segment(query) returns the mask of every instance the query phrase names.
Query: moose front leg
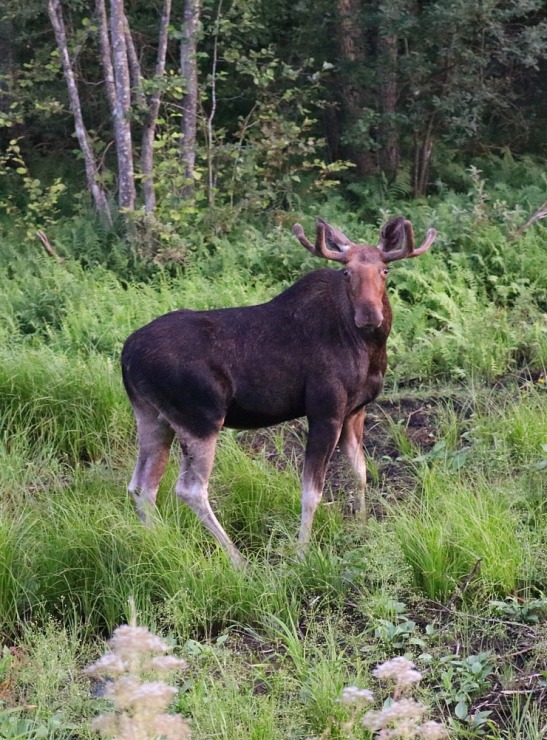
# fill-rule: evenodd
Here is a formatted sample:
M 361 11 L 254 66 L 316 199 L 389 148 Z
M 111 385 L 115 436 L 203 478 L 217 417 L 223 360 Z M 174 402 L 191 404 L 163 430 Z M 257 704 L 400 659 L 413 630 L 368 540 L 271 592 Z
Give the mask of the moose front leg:
M 310 540 L 314 516 L 322 496 L 327 466 L 339 438 L 341 429 L 341 423 L 333 419 L 321 419 L 315 420 L 309 419 L 309 426 L 308 439 L 306 447 L 302 486 L 302 506 L 301 523 L 298 540 L 298 553 L 302 555 Z
M 364 521 L 366 520 L 365 492 L 367 476 L 366 465 L 363 449 L 363 439 L 364 429 L 365 407 L 359 411 L 347 417 L 344 423 L 340 439 L 340 448 L 342 452 L 347 458 L 352 468 L 357 479 L 357 490 L 354 505 L 354 514 Z

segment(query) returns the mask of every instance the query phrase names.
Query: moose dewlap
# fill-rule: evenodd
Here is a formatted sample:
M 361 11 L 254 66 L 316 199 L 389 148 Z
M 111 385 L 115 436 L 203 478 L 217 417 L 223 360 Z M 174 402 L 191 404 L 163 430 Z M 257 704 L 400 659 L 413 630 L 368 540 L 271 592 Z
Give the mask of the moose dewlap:
M 218 434 L 223 426 L 239 429 L 260 428 L 306 415 L 309 427 L 302 482 L 302 511 L 298 545 L 302 552 L 309 541 L 315 512 L 321 498 L 327 465 L 337 443 L 355 472 L 359 487 L 354 511 L 364 516 L 366 468 L 362 447 L 365 408 L 380 392 L 387 365 L 386 342 L 391 329 L 392 313 L 386 289 L 387 263 L 417 256 L 430 249 L 437 233 L 431 228 L 423 244 L 415 250 L 412 224 L 400 215 L 383 226 L 377 246 L 352 243 L 343 233 L 318 218 L 315 245 L 308 241 L 299 223 L 293 230 L 300 243 L 314 255 L 344 264 L 344 270 L 319 269 L 308 274 L 272 300 L 261 305 L 204 311 L 180 310 L 163 315 L 130 335 L 122 351 L 122 378 L 136 417 L 139 442 L 138 459 L 129 487 L 142 520 L 153 505 L 175 435 L 182 449 L 182 463 L 176 486 L 176 495 L 188 504 L 229 555 L 235 566 L 242 566 L 243 558 L 213 513 L 208 500 L 208 486 Z

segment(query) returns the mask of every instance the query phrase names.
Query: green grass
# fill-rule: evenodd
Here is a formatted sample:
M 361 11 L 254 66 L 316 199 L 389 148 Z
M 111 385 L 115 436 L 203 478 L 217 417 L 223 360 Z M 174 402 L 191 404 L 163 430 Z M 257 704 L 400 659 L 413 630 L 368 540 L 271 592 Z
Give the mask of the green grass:
M 417 586 L 433 599 L 445 600 L 480 560 L 475 578 L 475 585 L 483 589 L 486 595 L 507 595 L 517 588 L 520 574 L 525 570 L 526 548 L 518 535 L 518 518 L 512 513 L 508 499 L 499 488 L 481 480 L 471 484 L 455 475 L 448 475 L 435 471 L 427 474 L 419 493 L 419 502 L 407 512 L 393 512 L 397 534 L 405 558 L 412 568 Z
M 104 639 L 130 617 L 129 599 L 134 599 L 140 622 L 169 638 L 189 664 L 174 708 L 191 718 L 195 738 L 304 738 L 319 736 L 330 726 L 331 737 L 345 737 L 339 725 L 349 719 L 349 710 L 337 701 L 344 685 L 374 686 L 370 671 L 381 661 L 402 653 L 411 656 L 425 676 L 417 695 L 431 706 L 433 716 L 452 723 L 451 738 L 480 736 L 442 695 L 461 691 L 461 671 L 443 686 L 448 661 L 487 651 L 492 655 L 492 680 L 469 698 L 470 710 L 493 697 L 494 713 L 479 729 L 495 740 L 540 737 L 547 720 L 544 708 L 500 691 L 540 690 L 538 679 L 545 664 L 545 620 L 521 624 L 500 614 L 490 602 L 509 598 L 524 609 L 547 595 L 546 427 L 544 373 L 547 356 L 543 273 L 545 230 L 527 234 L 519 251 L 504 242 L 498 223 L 475 224 L 463 201 L 448 198 L 440 204 L 416 204 L 416 228 L 439 225 L 438 247 L 423 259 L 394 267 L 390 279 L 395 319 L 385 397 L 420 400 L 431 420 L 424 437 L 415 437 L 404 413 L 375 413 L 386 449 L 374 454 L 367 497 L 371 511 L 366 529 L 346 514 L 346 478 L 339 478 L 317 513 L 310 552 L 304 561 L 296 557 L 303 433 L 291 424 L 258 436 L 222 433 L 209 492 L 218 517 L 250 562 L 238 573 L 194 516 L 173 494 L 178 465 L 176 448 L 160 489 L 155 526 L 141 526 L 126 491 L 136 456 L 134 420 L 120 381 L 118 354 L 127 334 L 154 316 L 180 306 L 204 308 L 264 301 L 317 262 L 277 229 L 261 237 L 251 226 L 207 243 L 196 238 L 190 266 L 183 272 L 145 269 L 141 280 L 130 281 L 120 246 L 76 222 L 59 229 L 61 264 L 2 245 L 0 263 L 9 268 L 0 287 L 0 455 L 0 638 L 0 735 L 7 737 L 91 738 L 89 720 L 105 703 L 91 696 L 83 667 L 104 651 Z M 324 214 L 354 236 L 373 234 L 372 226 L 360 231 L 354 214 Z M 103 259 L 107 242 L 114 250 L 109 261 Z M 389 695 L 376 687 L 379 703 Z M 358 727 L 354 736 L 368 738 Z

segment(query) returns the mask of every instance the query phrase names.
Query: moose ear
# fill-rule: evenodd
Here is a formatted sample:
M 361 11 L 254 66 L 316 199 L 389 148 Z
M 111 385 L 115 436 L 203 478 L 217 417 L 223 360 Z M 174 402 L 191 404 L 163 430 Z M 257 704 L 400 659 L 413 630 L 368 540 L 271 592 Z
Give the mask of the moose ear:
M 380 239 L 378 247 L 381 251 L 387 252 L 399 248 L 404 241 L 405 237 L 405 227 L 404 229 L 405 219 L 403 216 L 398 216 L 389 220 L 382 228 L 380 234 Z
M 325 229 L 325 239 L 329 248 L 343 252 L 348 251 L 351 247 L 355 246 L 353 242 L 346 237 L 344 233 L 329 224 L 320 218 L 317 218 L 317 223 L 322 224 Z

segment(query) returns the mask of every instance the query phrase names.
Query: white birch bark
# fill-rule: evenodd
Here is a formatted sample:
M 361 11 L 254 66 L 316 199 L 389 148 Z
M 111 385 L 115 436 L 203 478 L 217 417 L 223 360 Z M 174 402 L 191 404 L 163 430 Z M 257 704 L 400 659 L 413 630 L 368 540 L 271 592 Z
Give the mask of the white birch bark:
M 130 121 L 131 96 L 130 87 L 130 79 L 125 34 L 124 11 L 123 0 L 110 0 L 111 15 L 110 20 L 110 39 L 112 54 L 112 64 L 115 84 L 114 129 L 118 166 L 119 206 L 126 211 L 134 211 L 136 195 L 133 158 L 133 148 Z
M 181 159 L 187 184 L 183 190 L 183 195 L 188 198 L 192 196 L 195 165 L 196 132 L 198 97 L 197 61 L 196 57 L 197 45 L 197 37 L 201 0 L 185 0 L 183 15 L 183 34 L 181 40 L 181 51 L 180 55 L 181 75 L 185 83 L 186 89 L 182 102 L 182 128 Z
M 68 90 L 70 108 L 74 118 L 76 135 L 83 155 L 88 187 L 91 193 L 96 210 L 112 223 L 110 210 L 105 193 L 100 184 L 99 173 L 83 118 L 79 94 L 74 73 L 68 51 L 66 33 L 60 0 L 48 0 L 48 13 L 55 35 L 57 45 Z
M 124 16 L 124 31 L 128 58 L 129 70 L 133 95 L 139 109 L 143 111 L 146 107 L 146 101 L 142 86 L 143 79 L 139 60 L 136 48 L 131 34 L 127 16 Z
M 96 13 L 98 24 L 99 34 L 99 41 L 101 57 L 101 63 L 103 68 L 105 87 L 111 113 L 113 117 L 116 101 L 116 92 L 113 67 L 108 28 L 108 20 L 105 5 L 105 0 L 96 0 Z
M 164 74 L 165 70 L 168 36 L 168 29 L 171 11 L 171 0 L 164 0 L 160 24 L 157 58 L 155 72 L 156 88 L 149 98 L 147 111 L 143 129 L 141 151 L 141 166 L 143 177 L 143 190 L 145 210 L 151 214 L 155 209 L 156 205 L 153 176 L 153 146 L 161 99 L 161 92 L 160 81 Z

